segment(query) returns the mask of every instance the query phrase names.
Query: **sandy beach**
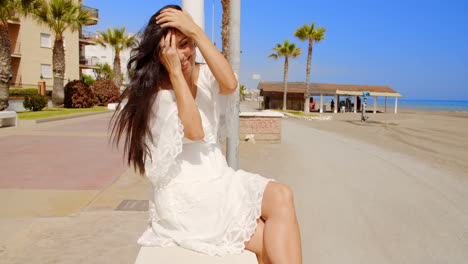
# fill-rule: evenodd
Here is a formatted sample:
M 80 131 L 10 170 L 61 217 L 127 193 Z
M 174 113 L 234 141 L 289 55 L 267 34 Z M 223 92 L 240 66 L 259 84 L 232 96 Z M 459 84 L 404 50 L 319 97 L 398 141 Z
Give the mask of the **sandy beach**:
M 435 167 L 468 177 L 468 113 L 417 110 L 409 109 L 400 109 L 398 113 L 368 113 L 369 118 L 368 122 L 360 122 L 360 114 L 349 113 L 339 114 L 327 114 L 333 116 L 333 121 L 322 121 L 308 122 L 307 124 L 318 129 L 354 138 L 394 151 L 400 152 L 428 163 Z
M 428 163 L 435 167 L 468 177 L 468 113 L 407 109 L 399 109 L 397 114 L 393 114 L 393 108 L 389 107 L 385 113 L 383 108 L 378 108 L 378 114 L 368 113 L 369 119 L 366 123 L 360 121 L 361 113 L 323 113 L 322 116 L 331 116 L 331 120 L 314 120 L 303 123 L 311 127 L 321 130 L 360 140 L 393 151 L 399 152 Z M 257 111 L 257 102 L 242 102 L 243 111 Z

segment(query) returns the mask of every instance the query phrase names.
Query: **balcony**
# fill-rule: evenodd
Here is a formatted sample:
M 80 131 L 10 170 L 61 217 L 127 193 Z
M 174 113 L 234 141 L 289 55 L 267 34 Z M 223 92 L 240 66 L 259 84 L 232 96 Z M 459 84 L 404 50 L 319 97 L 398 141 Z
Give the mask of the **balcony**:
M 7 23 L 12 24 L 20 25 L 21 23 L 20 19 L 18 18 L 20 17 L 14 16 L 7 20 Z
M 10 86 L 15 87 L 22 87 L 22 76 L 20 75 L 13 75 L 11 80 L 10 81 Z
M 82 69 L 97 69 L 100 67 L 96 65 L 100 63 L 100 62 L 99 58 L 95 56 L 88 57 L 84 56 L 80 56 L 79 62 L 81 70 Z
M 91 25 L 96 25 L 98 23 L 99 19 L 99 13 L 98 9 L 93 8 L 86 6 L 82 6 L 81 9 L 88 12 L 90 16 L 90 21 L 89 19 L 86 25 L 88 26 Z
M 11 41 L 11 55 L 12 57 L 16 57 L 21 58 L 21 42 Z
M 96 35 L 97 36 L 95 32 L 85 31 L 82 30 L 79 35 L 79 38 L 80 44 L 89 45 L 96 45 L 94 39 L 96 39 Z

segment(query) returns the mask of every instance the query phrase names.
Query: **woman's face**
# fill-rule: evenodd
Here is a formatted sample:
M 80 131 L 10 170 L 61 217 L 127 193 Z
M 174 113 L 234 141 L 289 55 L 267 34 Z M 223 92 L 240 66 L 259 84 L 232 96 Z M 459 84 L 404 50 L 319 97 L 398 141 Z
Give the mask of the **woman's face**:
M 190 72 L 192 69 L 195 63 L 195 55 L 196 57 L 195 47 L 192 39 L 189 38 L 177 30 L 174 30 L 175 34 L 175 40 L 177 53 L 180 61 L 181 67 L 183 72 Z

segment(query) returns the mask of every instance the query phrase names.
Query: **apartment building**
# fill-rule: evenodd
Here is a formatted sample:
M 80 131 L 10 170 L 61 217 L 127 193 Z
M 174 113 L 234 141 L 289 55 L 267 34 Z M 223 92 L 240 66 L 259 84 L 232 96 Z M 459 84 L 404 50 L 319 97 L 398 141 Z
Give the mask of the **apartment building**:
M 97 64 L 109 64 L 111 68 L 113 68 L 115 53 L 113 48 L 108 45 L 104 47 L 100 45 L 85 45 L 84 48 L 84 60 L 91 66 L 81 72 L 81 73 L 95 77 L 91 67 Z M 123 81 L 123 85 L 128 84 L 128 78 L 127 63 L 130 58 L 131 48 L 128 48 L 120 52 L 121 72 L 123 75 L 124 80 Z M 96 34 L 95 38 L 100 38 L 100 34 Z
M 8 21 L 9 33 L 11 43 L 12 59 L 12 78 L 10 88 L 37 88 L 38 81 L 45 81 L 47 90 L 53 90 L 52 53 L 55 35 L 47 26 L 40 24 L 30 17 L 19 16 Z M 64 34 L 65 58 L 66 62 L 65 83 L 69 80 L 79 79 L 81 76 L 81 71 L 93 66 L 88 64 L 81 56 L 85 46 L 94 44 L 81 31 L 72 33 L 69 29 Z M 83 6 L 82 8 L 88 10 L 92 18 L 87 25 L 95 25 L 99 22 L 98 10 L 93 8 Z

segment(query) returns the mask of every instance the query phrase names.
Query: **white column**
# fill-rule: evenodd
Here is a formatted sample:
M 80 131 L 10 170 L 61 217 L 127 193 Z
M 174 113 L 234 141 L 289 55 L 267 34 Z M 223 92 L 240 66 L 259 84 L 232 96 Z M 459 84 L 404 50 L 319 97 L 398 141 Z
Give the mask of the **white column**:
M 241 0 L 230 0 L 230 14 L 229 25 L 230 23 L 229 32 L 230 38 L 229 49 L 229 61 L 234 72 L 238 76 L 240 76 L 240 39 L 241 35 L 240 31 L 241 15 Z M 233 131 L 230 132 L 227 138 L 227 161 L 229 166 L 236 170 L 238 169 L 239 145 L 239 116 L 240 110 L 239 85 L 234 93 L 236 93 L 234 108 L 231 114 L 233 119 Z
M 323 113 L 323 95 L 321 92 L 320 97 L 320 113 Z
M 204 0 L 182 0 L 182 6 L 183 10 L 188 12 L 196 24 L 204 30 L 205 21 L 204 18 Z M 196 51 L 196 62 L 203 63 L 205 62 L 203 57 L 197 46 Z
M 375 114 L 377 111 L 377 96 L 374 96 L 374 108 L 373 113 Z
M 387 110 L 387 96 L 385 96 L 385 113 Z
M 334 113 L 337 113 L 338 111 L 338 107 L 339 103 L 338 105 L 339 102 L 338 95 L 335 94 L 334 103 Z
M 394 113 L 397 114 L 398 102 L 398 97 L 395 97 L 395 106 Z
M 354 95 L 354 113 L 357 113 L 357 100 L 358 100 L 356 95 L 355 97 Z

